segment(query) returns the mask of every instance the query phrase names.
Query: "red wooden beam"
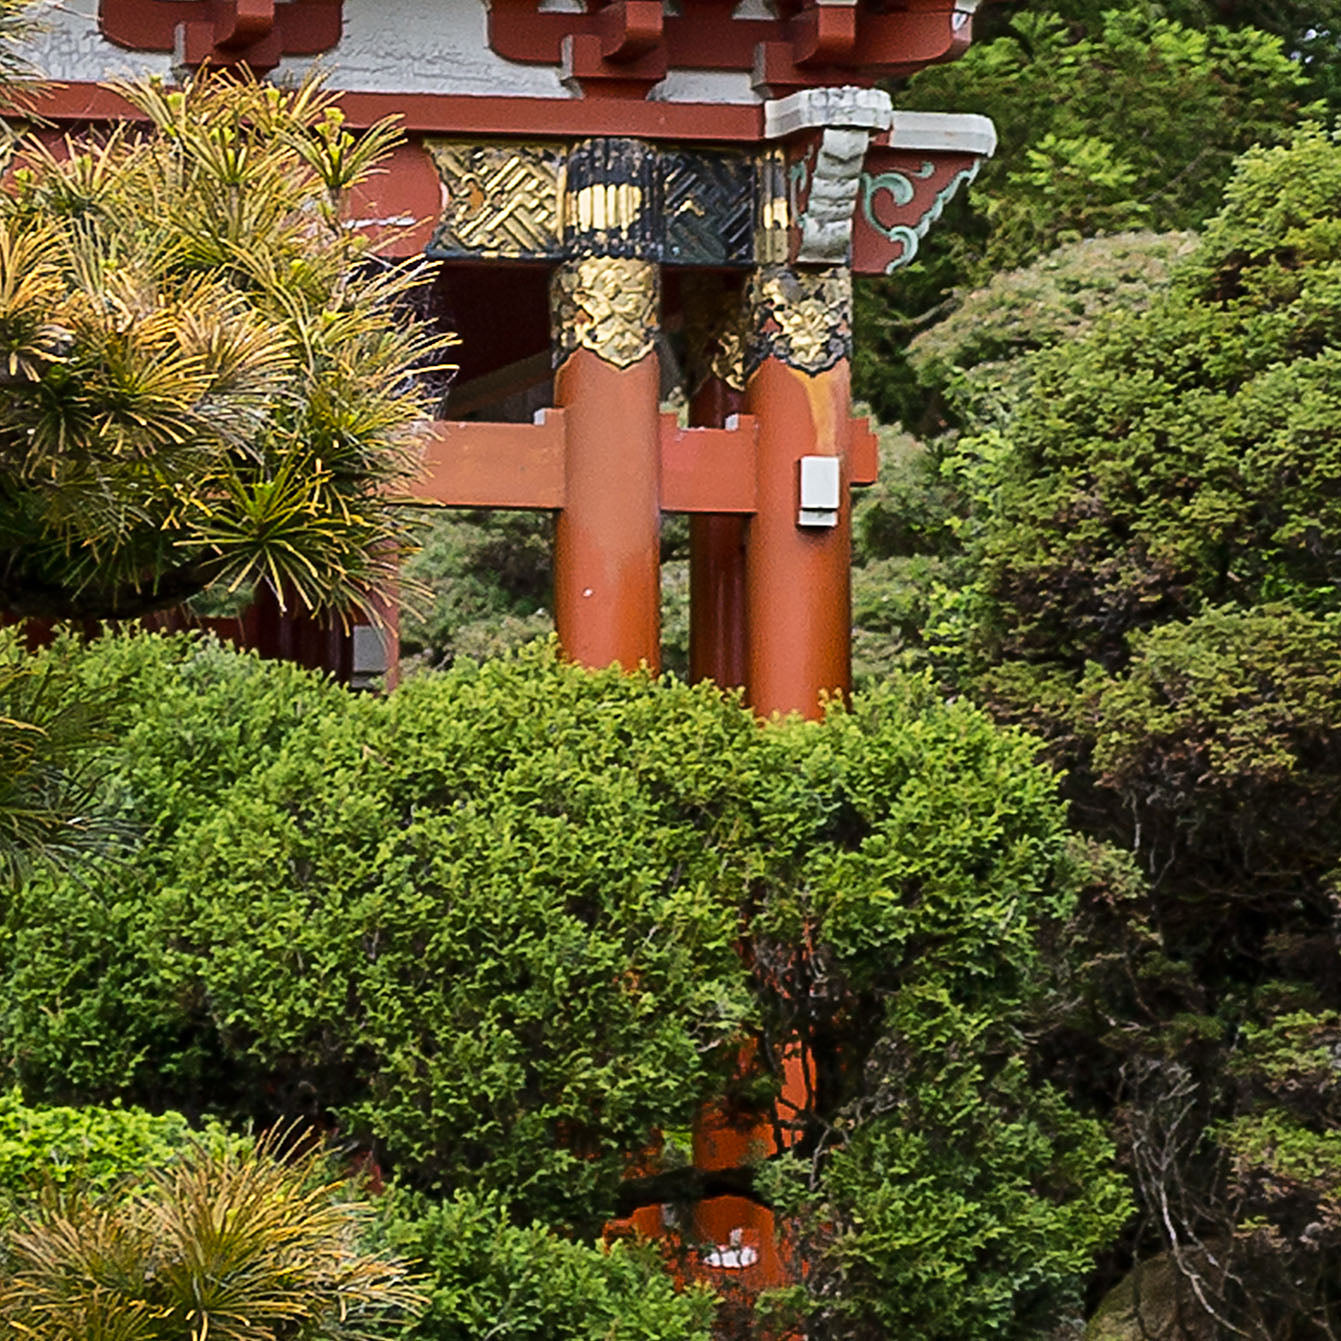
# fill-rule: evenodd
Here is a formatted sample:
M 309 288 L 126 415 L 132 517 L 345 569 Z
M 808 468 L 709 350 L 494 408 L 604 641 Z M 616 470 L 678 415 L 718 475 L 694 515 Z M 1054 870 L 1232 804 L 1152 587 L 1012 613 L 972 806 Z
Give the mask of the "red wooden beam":
M 661 448 L 661 506 L 667 512 L 723 514 L 752 514 L 756 508 L 756 423 L 752 415 L 733 416 L 725 428 L 681 428 L 673 414 L 662 415 Z
M 868 417 L 861 417 L 850 420 L 849 463 L 849 473 L 850 483 L 855 486 L 871 485 L 877 482 L 879 463 L 878 438 L 870 428 Z
M 352 129 L 363 129 L 388 116 L 398 116 L 400 128 L 410 134 L 552 137 L 558 132 L 567 137 L 617 135 L 654 140 L 735 143 L 756 143 L 763 135 L 763 108 L 754 104 L 673 103 L 632 98 L 571 99 L 380 92 L 335 92 L 336 100 Z M 143 119 L 125 100 L 94 82 L 49 83 L 30 98 L 35 112 L 55 122 Z
M 564 415 L 560 409 L 541 410 L 537 424 L 436 421 L 424 452 L 421 477 L 405 491 L 405 502 L 433 506 L 556 509 L 564 506 Z
M 407 503 L 427 506 L 538 509 L 561 509 L 565 502 L 565 415 L 561 409 L 542 410 L 535 424 L 435 421 L 425 449 L 419 479 L 398 494 Z M 734 415 L 723 428 L 681 427 L 673 414 L 661 415 L 660 505 L 664 512 L 747 516 L 756 512 L 756 419 L 750 415 Z M 878 467 L 878 443 L 865 418 L 850 421 L 850 480 L 855 486 L 875 483 Z

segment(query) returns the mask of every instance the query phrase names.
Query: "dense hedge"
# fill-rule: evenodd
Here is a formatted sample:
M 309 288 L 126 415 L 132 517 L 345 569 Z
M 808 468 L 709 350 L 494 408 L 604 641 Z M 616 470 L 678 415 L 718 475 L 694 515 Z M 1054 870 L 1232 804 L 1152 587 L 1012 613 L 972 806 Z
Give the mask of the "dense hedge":
M 795 1134 L 823 1176 L 804 1193 L 759 1187 L 814 1229 L 796 1245 L 815 1283 L 856 1247 L 871 1264 L 841 1310 L 842 1335 L 963 1336 L 965 1309 L 984 1319 L 982 1335 L 1016 1336 L 1070 1300 L 1087 1256 L 1120 1227 L 1126 1203 L 1096 1128 L 1030 1084 L 1021 1029 L 1039 927 L 1065 914 L 1071 902 L 1062 811 L 1032 743 L 911 678 L 819 725 L 793 722 L 765 728 L 714 689 L 568 668 L 543 644 L 509 660 L 415 678 L 388 699 L 349 695 L 314 676 L 184 637 L 102 640 L 72 656 L 77 693 L 118 682 L 127 725 L 102 756 L 104 802 L 121 820 L 122 850 L 64 876 L 43 873 L 19 893 L 0 931 L 0 1041 L 6 1066 L 31 1100 L 130 1101 L 240 1119 L 311 1115 L 374 1147 L 388 1170 L 427 1197 L 490 1199 L 516 1224 L 589 1238 L 609 1215 L 632 1162 L 646 1162 L 655 1130 L 686 1127 L 709 1097 L 750 1108 L 775 1092 L 783 1049 L 803 1037 L 814 1064 Z M 1000 1235 L 944 1237 L 958 1314 L 935 1291 L 910 1289 L 921 1259 L 880 1217 L 999 1220 Z M 603 1257 L 599 1290 L 628 1290 L 634 1268 Z M 596 1271 L 557 1245 L 555 1273 Z M 916 1178 L 888 1177 L 890 1141 Z M 818 1297 L 805 1305 L 817 1328 L 830 1313 Z M 737 1074 L 745 1044 L 755 1067 Z

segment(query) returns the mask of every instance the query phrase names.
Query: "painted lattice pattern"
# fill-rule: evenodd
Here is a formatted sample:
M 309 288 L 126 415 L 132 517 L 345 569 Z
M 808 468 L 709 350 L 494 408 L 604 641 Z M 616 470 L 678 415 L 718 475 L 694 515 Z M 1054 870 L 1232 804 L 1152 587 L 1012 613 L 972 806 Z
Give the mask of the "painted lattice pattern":
M 710 266 L 747 265 L 753 262 L 755 210 L 754 161 L 745 155 L 676 150 L 661 156 L 662 205 L 665 224 L 664 259 L 666 264 Z
M 560 250 L 560 179 L 566 154 L 564 145 L 543 143 L 491 144 L 431 140 L 426 143 L 446 190 L 446 206 L 429 249 L 433 255 L 538 259 L 557 256 Z

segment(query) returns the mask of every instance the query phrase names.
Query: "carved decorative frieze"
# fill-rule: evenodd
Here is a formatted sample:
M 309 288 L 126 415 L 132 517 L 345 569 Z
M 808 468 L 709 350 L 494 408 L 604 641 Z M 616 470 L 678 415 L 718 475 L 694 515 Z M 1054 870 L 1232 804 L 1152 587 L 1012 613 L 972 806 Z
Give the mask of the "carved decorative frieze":
M 754 160 L 745 154 L 680 149 L 665 150 L 660 157 L 661 216 L 664 222 L 663 261 L 667 264 L 714 267 L 751 265 L 754 257 L 755 199 Z
M 635 258 L 591 256 L 565 262 L 557 268 L 551 280 L 550 301 L 554 360 L 556 368 L 579 348 L 587 348 L 615 367 L 627 368 L 654 351 L 660 303 L 659 269 L 653 263 Z
M 975 147 L 909 149 L 869 143 L 867 127 L 814 128 L 766 149 L 713 149 L 653 145 L 616 136 L 575 143 L 426 139 L 446 200 L 428 252 L 443 259 L 559 260 L 587 255 L 626 257 L 677 267 L 745 270 L 761 265 L 850 265 L 856 273 L 890 273 L 914 260 L 922 238 L 958 192 L 974 178 L 985 150 Z
M 652 147 L 637 140 L 605 136 L 580 142 L 571 149 L 566 166 L 563 188 L 563 231 L 566 254 L 657 259 L 660 251 L 660 212 L 658 208 L 658 155 Z
M 817 374 L 852 356 L 851 318 L 852 304 L 851 271 L 842 265 L 802 271 L 788 266 L 765 266 L 752 274 L 748 299 L 751 315 L 746 354 L 747 375 L 770 357 L 808 374 Z
M 428 139 L 425 143 L 444 185 L 445 203 L 442 217 L 428 249 L 432 255 L 543 259 L 557 254 L 561 238 L 561 182 L 567 155 L 566 146 L 558 143 L 466 142 Z

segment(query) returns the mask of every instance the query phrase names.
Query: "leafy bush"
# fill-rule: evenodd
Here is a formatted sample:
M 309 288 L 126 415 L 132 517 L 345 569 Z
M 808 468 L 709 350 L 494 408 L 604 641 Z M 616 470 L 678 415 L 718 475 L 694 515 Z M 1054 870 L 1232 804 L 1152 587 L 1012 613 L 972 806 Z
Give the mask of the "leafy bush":
M 258 582 L 310 609 L 348 611 L 393 574 L 409 531 L 390 489 L 415 473 L 413 446 L 433 396 L 409 373 L 440 361 L 444 342 L 403 301 L 418 272 L 376 263 L 367 231 L 345 226 L 352 194 L 397 142 L 385 122 L 355 136 L 312 79 L 291 90 L 207 70 L 173 90 L 149 79 L 118 88 L 146 123 L 142 134 L 75 134 L 68 155 L 54 156 L 37 137 L 25 139 L 0 205 L 0 268 L 6 287 L 0 351 L 8 371 L 0 388 L 0 452 L 9 486 L 0 500 L 4 559 L 0 603 L 10 613 L 123 618 L 179 603 L 215 583 L 234 591 Z
M 616 1205 L 671 1200 L 691 1171 L 656 1164 L 654 1131 L 689 1126 L 705 1100 L 758 1114 L 777 1092 L 784 1055 L 802 1040 L 813 1065 L 791 1139 L 817 1162 L 816 1197 L 845 1223 L 864 1223 L 881 1183 L 828 1172 L 861 1167 L 876 1117 L 900 1141 L 951 1052 L 962 1061 L 954 1092 L 981 1115 L 973 1130 L 946 1128 L 926 1150 L 926 1205 L 1011 1204 L 1041 1242 L 1065 1242 L 1028 1277 L 990 1254 L 976 1258 L 1002 1315 L 1041 1316 L 1070 1298 L 1079 1260 L 1116 1229 L 1122 1196 L 1093 1125 L 1001 1076 L 1027 1049 L 1018 1032 L 1036 971 L 1035 936 L 1072 903 L 1061 811 L 1032 741 L 997 729 L 968 703 L 945 704 L 924 679 L 905 679 L 820 725 L 795 721 L 765 728 L 713 689 L 567 667 L 544 645 L 510 660 L 414 678 L 386 700 L 348 695 L 313 677 L 191 639 L 136 638 L 91 644 L 78 659 L 85 684 L 116 676 L 148 703 L 143 724 L 106 748 L 107 792 L 139 829 L 121 860 L 30 882 L 0 933 L 0 1039 L 26 1094 L 85 1100 L 121 1095 L 154 1105 L 267 1117 L 329 1113 L 420 1193 L 457 1198 L 452 1216 L 496 1215 L 590 1238 Z M 893 1257 L 852 1296 L 844 1316 L 852 1327 L 884 1325 L 890 1291 L 907 1295 L 899 1327 L 937 1337 L 932 1298 L 910 1290 L 912 1259 Z M 598 1312 L 634 1291 L 635 1259 L 541 1245 Z M 817 1212 L 801 1251 L 816 1282 L 837 1249 Z M 1036 1186 L 1034 1171 L 1052 1157 L 1091 1171 Z M 658 1328 L 689 1306 L 646 1292 Z M 650 1169 L 648 1187 L 623 1182 L 635 1161 Z M 743 1188 L 768 1175 L 745 1167 L 731 1174 Z M 952 1113 L 927 1106 L 924 1119 L 937 1131 Z
M 987 435 L 964 444 L 981 510 L 983 581 L 1001 649 L 1035 659 L 1121 662 L 1127 633 L 1213 605 L 1286 599 L 1312 609 L 1335 608 L 1341 463 L 1335 432 L 1338 244 L 1331 202 L 1341 185 L 1341 146 L 1312 129 L 1288 146 L 1245 155 L 1224 206 L 1167 292 L 1143 314 L 1115 317 L 1086 338 L 1040 360 L 1033 388 L 1000 441 Z
M 1234 921 L 1249 906 L 1267 910 L 1288 898 L 1320 926 L 1331 918 L 1329 876 L 1341 857 L 1341 618 L 1311 615 L 1275 604 L 1246 611 L 1215 608 L 1188 622 L 1167 624 L 1132 639 L 1132 661 L 1122 674 L 1106 674 L 1093 667 L 1081 686 L 1080 708 L 1094 741 L 1092 765 L 1099 794 L 1110 798 L 1109 822 L 1145 865 L 1157 889 L 1176 888 L 1206 932 L 1227 914 Z M 1217 909 L 1209 919 L 1202 904 Z
M 1006 30 L 974 43 L 959 61 L 925 68 L 899 95 L 900 106 L 922 110 L 986 113 L 996 123 L 1001 144 L 969 192 L 954 201 L 913 264 L 894 277 L 858 285 L 856 388 L 887 419 L 911 413 L 907 426 L 924 428 L 915 376 L 904 356 L 910 338 L 953 306 L 946 293 L 984 286 L 999 271 L 1013 269 L 1081 238 L 1146 229 L 1162 232 L 1195 227 L 1215 211 L 1235 157 L 1257 143 L 1279 143 L 1310 111 L 1307 66 L 1291 57 L 1308 23 L 1303 22 L 1282 42 L 1276 4 L 1257 16 L 1228 15 L 1228 4 L 1093 4 L 1053 0 L 1000 13 Z M 993 27 L 992 9 L 980 10 L 976 25 Z M 1229 16 L 1242 26 L 1223 26 Z
M 32 1197 L 44 1187 L 74 1185 L 98 1195 L 129 1176 L 142 1176 L 147 1169 L 167 1165 L 199 1138 L 182 1114 L 170 1112 L 156 1116 L 140 1108 L 34 1106 L 26 1105 L 17 1089 L 0 1096 L 0 1199 L 12 1204 Z
M 434 516 L 418 553 L 405 565 L 408 582 L 424 590 L 428 595 L 409 598 L 400 625 L 404 653 L 419 656 L 432 665 L 450 665 L 459 655 L 476 661 L 503 654 L 551 631 L 551 514 L 501 511 L 485 513 L 446 510 Z
M 515 1225 L 499 1196 L 462 1193 L 448 1201 L 392 1217 L 389 1239 L 401 1252 L 421 1263 L 431 1279 L 428 1306 L 408 1335 L 415 1341 L 475 1341 L 486 1336 L 502 1341 L 710 1341 L 713 1297 L 702 1289 L 677 1291 L 660 1255 L 646 1243 L 620 1239 L 607 1246 L 566 1240 L 540 1223 Z

